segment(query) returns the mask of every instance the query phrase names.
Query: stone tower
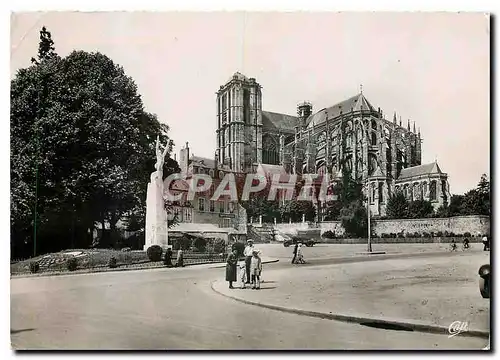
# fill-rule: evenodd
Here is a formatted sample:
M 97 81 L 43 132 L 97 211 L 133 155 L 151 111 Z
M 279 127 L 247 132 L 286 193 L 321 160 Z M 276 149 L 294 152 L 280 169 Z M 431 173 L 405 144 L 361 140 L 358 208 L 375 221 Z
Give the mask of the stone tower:
M 238 172 L 248 172 L 252 170 L 252 163 L 262 163 L 262 99 L 261 86 L 256 82 L 254 78 L 248 78 L 237 71 L 228 81 L 225 85 L 221 86 L 217 94 L 217 146 L 216 157 L 218 162 L 228 164 L 233 171 Z

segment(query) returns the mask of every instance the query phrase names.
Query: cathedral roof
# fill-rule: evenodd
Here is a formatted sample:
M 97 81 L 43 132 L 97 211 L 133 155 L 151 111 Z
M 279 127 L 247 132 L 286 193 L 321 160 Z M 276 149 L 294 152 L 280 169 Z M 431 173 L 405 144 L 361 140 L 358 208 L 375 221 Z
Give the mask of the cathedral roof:
M 263 130 L 273 130 L 277 132 L 281 131 L 290 132 L 295 132 L 295 127 L 298 123 L 298 117 L 284 114 L 266 111 L 262 111 L 262 118 Z
M 438 162 L 432 162 L 434 163 L 425 164 L 407 168 L 401 170 L 400 175 L 397 180 L 409 179 L 423 175 L 439 174 L 443 174 L 443 173 L 437 163 Z
M 228 80 L 227 82 L 229 82 L 233 80 L 237 80 L 246 81 L 249 79 L 247 77 L 239 72 L 235 72 Z
M 372 106 L 362 93 L 360 93 L 348 99 L 334 105 L 328 108 L 323 109 L 310 116 L 306 121 L 306 127 L 318 126 L 326 121 L 326 117 L 325 113 L 327 111 L 329 119 L 333 119 L 340 116 L 341 110 L 344 114 L 352 111 L 368 110 L 376 112 L 375 108 Z

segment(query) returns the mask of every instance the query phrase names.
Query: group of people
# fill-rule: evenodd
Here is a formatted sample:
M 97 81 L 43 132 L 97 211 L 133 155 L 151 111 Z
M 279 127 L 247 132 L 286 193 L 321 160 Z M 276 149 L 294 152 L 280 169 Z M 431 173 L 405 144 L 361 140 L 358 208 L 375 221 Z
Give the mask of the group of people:
M 305 262 L 304 257 L 302 251 L 302 244 L 300 243 L 296 243 L 294 247 L 293 253 L 292 264 L 304 264 Z
M 171 248 L 167 248 L 164 258 L 164 264 L 168 267 L 174 266 L 172 263 L 172 258 L 173 252 Z M 182 249 L 177 250 L 177 257 L 175 267 L 184 267 L 184 257 Z
M 233 282 L 237 282 L 237 275 L 239 275 L 240 284 L 241 289 L 245 289 L 247 285 L 251 285 L 253 289 L 260 289 L 261 276 L 262 270 L 262 261 L 260 255 L 260 251 L 254 247 L 253 240 L 249 238 L 243 253 L 244 257 L 244 261 L 238 261 L 238 254 L 235 248 L 228 256 L 226 264 L 226 279 L 229 283 L 229 288 L 234 290 Z M 238 268 L 240 269 L 239 274 L 236 273 Z
M 488 236 L 484 236 L 482 239 L 483 247 L 483 251 L 489 251 L 490 249 L 490 241 Z M 464 238 L 462 246 L 463 250 L 466 250 L 470 248 L 470 241 L 468 237 Z M 454 239 L 452 239 L 451 244 L 451 248 L 452 252 L 457 250 L 457 245 Z M 478 232 L 478 236 L 481 236 L 480 232 L 479 234 Z

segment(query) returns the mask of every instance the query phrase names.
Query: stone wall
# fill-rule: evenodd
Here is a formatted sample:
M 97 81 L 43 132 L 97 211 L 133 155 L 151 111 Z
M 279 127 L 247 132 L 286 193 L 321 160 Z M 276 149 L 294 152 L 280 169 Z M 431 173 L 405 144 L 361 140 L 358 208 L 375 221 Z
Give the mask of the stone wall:
M 479 231 L 482 234 L 490 234 L 490 220 L 489 216 L 474 215 L 470 216 L 461 216 L 446 218 L 405 219 L 385 220 L 372 220 L 372 229 L 373 234 L 380 236 L 393 233 L 397 234 L 402 232 L 407 233 L 425 233 L 435 232 L 462 234 L 468 232 L 472 235 L 476 235 Z M 274 228 L 286 234 L 297 234 L 298 230 L 320 229 L 322 234 L 327 231 L 331 231 L 338 235 L 344 235 L 344 230 L 340 221 L 327 221 L 329 222 L 312 223 L 314 222 L 276 224 Z
M 390 244 L 395 243 L 399 244 L 404 243 L 451 243 L 453 239 L 460 247 L 464 239 L 463 237 L 409 237 L 407 238 L 372 238 L 371 241 L 372 244 Z M 323 238 L 321 243 L 334 244 L 367 244 L 367 238 L 352 238 L 330 239 Z M 470 243 L 482 243 L 481 238 L 477 237 L 470 237 Z
M 387 220 L 378 220 L 373 222 L 374 224 L 373 230 L 375 234 L 381 236 L 382 234 L 399 233 L 403 232 L 406 233 L 441 232 L 445 232 L 457 234 L 463 234 L 467 232 L 475 236 L 479 231 L 482 234 L 490 234 L 490 218 L 487 216 L 472 215 L 474 216 L 462 216 L 446 218 L 411 219 Z

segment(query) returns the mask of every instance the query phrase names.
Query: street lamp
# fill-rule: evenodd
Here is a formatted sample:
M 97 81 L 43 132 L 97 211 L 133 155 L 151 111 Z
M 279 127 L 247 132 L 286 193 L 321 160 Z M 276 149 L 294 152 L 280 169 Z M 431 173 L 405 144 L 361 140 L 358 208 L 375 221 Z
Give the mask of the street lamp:
M 367 198 L 367 212 L 368 232 L 368 247 L 367 251 L 371 253 L 372 252 L 371 239 L 371 218 L 370 209 L 371 195 L 371 191 L 368 180 L 367 178 L 367 183 L 366 187 L 368 195 Z

